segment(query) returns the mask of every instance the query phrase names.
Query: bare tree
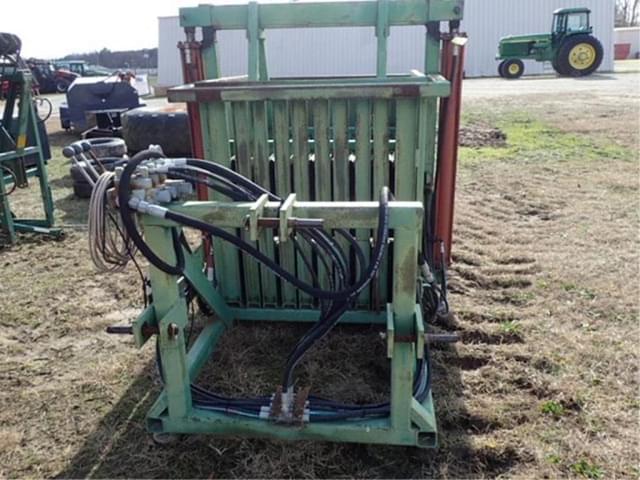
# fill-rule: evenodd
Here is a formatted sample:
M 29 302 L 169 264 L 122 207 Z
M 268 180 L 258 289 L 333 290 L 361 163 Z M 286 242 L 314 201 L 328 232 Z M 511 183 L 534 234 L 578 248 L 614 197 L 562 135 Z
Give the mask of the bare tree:
M 640 0 L 616 0 L 615 10 L 616 14 L 615 22 L 617 27 L 637 26 L 639 24 L 640 16 Z

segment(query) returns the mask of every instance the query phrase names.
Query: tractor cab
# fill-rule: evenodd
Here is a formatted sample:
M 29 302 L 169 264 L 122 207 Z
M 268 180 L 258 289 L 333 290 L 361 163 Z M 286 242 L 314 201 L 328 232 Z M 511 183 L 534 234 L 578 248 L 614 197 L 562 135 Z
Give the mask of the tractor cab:
M 590 22 L 590 10 L 586 8 L 565 8 L 556 10 L 553 14 L 552 34 L 557 40 L 568 35 L 577 34 L 592 34 L 592 28 Z

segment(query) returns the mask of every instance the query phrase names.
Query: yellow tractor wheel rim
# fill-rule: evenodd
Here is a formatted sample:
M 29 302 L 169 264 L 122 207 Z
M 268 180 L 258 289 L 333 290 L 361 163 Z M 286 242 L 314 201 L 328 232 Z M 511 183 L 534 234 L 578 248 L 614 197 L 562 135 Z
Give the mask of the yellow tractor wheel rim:
M 592 66 L 596 59 L 596 51 L 594 47 L 587 43 L 579 43 L 570 50 L 569 57 L 569 62 L 572 68 L 579 70 L 584 70 Z
M 518 74 L 520 70 L 520 68 L 518 64 L 514 63 L 508 66 L 508 70 L 509 74 L 514 75 Z

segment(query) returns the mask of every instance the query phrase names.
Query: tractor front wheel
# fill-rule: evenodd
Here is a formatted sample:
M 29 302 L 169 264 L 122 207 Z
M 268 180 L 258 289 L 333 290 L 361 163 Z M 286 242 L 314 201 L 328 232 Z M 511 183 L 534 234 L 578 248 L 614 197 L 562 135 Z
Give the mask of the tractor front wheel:
M 566 39 L 560 48 L 557 56 L 554 62 L 554 67 L 559 74 L 569 76 L 577 77 L 590 75 L 599 68 L 603 59 L 603 48 L 600 42 L 595 37 L 588 35 L 576 35 Z
M 499 71 L 501 77 L 508 79 L 518 79 L 523 75 L 524 71 L 524 65 L 522 61 L 518 59 L 510 59 L 504 61 L 500 64 Z

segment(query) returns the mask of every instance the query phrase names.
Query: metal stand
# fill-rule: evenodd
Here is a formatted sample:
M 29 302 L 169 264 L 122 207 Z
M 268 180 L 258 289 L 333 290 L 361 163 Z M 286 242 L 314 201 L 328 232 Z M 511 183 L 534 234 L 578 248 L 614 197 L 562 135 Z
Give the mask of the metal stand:
M 15 243 L 17 239 L 16 232 L 40 233 L 57 236 L 61 235 L 61 229 L 53 228 L 54 222 L 53 213 L 54 209 L 51 191 L 49 185 L 42 142 L 37 124 L 38 120 L 33 103 L 31 75 L 29 71 L 18 67 L 18 59 L 9 72 L 6 64 L 0 66 L 0 81 L 8 81 L 9 87 L 0 127 L 0 226 L 8 235 L 10 243 Z M 45 219 L 14 218 L 10 205 L 10 192 L 16 188 L 28 186 L 28 177 L 38 177 Z M 25 167 L 24 159 L 28 157 L 35 158 L 35 164 L 29 168 Z
M 167 274 L 150 266 L 150 277 L 154 301 L 138 318 L 133 326 L 134 339 L 140 348 L 154 332 L 159 336 L 159 347 L 165 387 L 148 414 L 148 429 L 155 433 L 204 433 L 225 436 L 240 436 L 370 443 L 434 447 L 436 443 L 436 422 L 431 394 L 420 404 L 413 396 L 413 380 L 416 361 L 425 355 L 424 330 L 420 307 L 416 303 L 417 254 L 422 233 L 423 206 L 418 202 L 390 202 L 390 228 L 394 230 L 393 253 L 393 300 L 384 312 L 350 311 L 341 320 L 345 323 L 376 323 L 386 325 L 389 358 L 391 362 L 391 381 L 390 415 L 386 418 L 295 424 L 281 424 L 268 419 L 249 418 L 204 410 L 193 406 L 190 385 L 213 352 L 221 335 L 237 321 L 315 321 L 320 313 L 314 310 L 275 308 L 250 309 L 229 307 L 218 289 L 213 288 L 203 270 L 202 248 L 191 254 L 185 250 L 185 273 L 183 278 Z M 192 202 L 173 205 L 169 209 L 227 228 L 244 228 L 259 204 L 262 213 L 257 218 L 255 224 L 279 222 L 279 231 L 286 231 L 292 218 L 321 219 L 325 228 L 354 228 L 375 229 L 377 225 L 378 202 L 348 202 L 331 204 L 319 202 L 286 202 L 288 215 L 281 215 L 281 205 L 276 202 L 265 202 L 261 199 L 254 203 Z M 187 352 L 185 343 L 185 329 L 188 323 L 187 305 L 181 283 L 186 280 L 215 313 Z M 146 240 L 149 246 L 167 262 L 176 262 L 171 232 L 173 226 L 169 221 L 142 215 Z

